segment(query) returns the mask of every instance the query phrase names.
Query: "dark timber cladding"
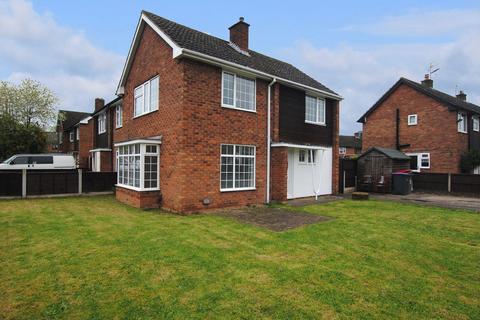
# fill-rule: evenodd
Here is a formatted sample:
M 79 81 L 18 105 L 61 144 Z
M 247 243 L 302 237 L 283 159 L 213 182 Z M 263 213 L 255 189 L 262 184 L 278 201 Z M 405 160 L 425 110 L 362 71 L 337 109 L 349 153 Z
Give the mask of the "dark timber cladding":
M 279 95 L 280 104 L 279 131 L 279 135 L 280 141 L 303 144 L 307 143 L 316 145 L 331 146 L 334 126 L 334 109 L 336 106 L 336 101 L 327 98 L 325 99 L 326 107 L 326 125 L 318 125 L 305 123 L 305 91 L 295 89 L 281 85 Z

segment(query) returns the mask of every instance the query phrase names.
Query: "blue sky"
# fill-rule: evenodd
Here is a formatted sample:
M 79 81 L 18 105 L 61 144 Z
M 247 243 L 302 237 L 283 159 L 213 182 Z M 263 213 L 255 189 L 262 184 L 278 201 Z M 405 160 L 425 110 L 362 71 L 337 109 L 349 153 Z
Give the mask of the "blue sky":
M 39 0 L 31 2 L 24 0 L 0 0 L 0 79 L 15 82 L 27 76 L 40 80 L 53 89 L 61 98 L 59 107 L 90 111 L 96 95 L 112 99 L 141 9 L 145 9 L 172 20 L 222 38 L 228 38 L 228 27 L 243 16 L 250 25 L 250 47 L 255 50 L 292 63 L 321 82 L 342 95 L 341 133 L 350 133 L 361 128 L 354 121 L 401 76 L 420 81 L 430 62 L 441 68 L 434 78 L 436 88 L 454 95 L 456 88 L 465 90 L 471 102 L 480 104 L 480 5 L 478 1 L 297 1 L 292 2 L 272 1 L 246 1 L 235 3 L 227 1 L 79 1 Z

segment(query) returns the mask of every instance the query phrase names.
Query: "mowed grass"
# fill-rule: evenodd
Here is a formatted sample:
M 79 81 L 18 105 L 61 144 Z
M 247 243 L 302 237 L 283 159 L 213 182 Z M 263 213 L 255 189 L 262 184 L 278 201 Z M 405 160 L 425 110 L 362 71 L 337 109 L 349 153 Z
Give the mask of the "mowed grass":
M 300 208 L 311 213 L 335 217 L 330 221 L 278 233 L 239 223 L 234 220 L 211 215 L 178 216 L 155 211 L 142 211 L 119 204 L 112 196 L 51 199 L 0 201 L 0 319 L 177 319 L 268 318 L 277 319 L 340 318 L 417 319 L 421 318 L 480 319 L 480 215 L 467 212 L 375 201 L 361 202 L 344 201 Z

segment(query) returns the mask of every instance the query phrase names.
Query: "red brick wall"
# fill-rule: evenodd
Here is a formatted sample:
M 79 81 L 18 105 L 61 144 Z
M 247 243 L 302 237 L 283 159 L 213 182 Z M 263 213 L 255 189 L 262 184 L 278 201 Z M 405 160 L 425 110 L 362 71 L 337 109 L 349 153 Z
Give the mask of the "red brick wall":
M 126 82 L 123 103 L 123 127 L 114 131 L 114 141 L 117 142 L 162 135 L 162 144 L 160 150 L 160 186 L 163 196 L 162 206 L 175 211 L 182 211 L 184 202 L 182 197 L 186 175 L 184 161 L 186 157 L 193 157 L 193 155 L 187 154 L 184 149 L 184 137 L 182 133 L 184 125 L 183 108 L 182 104 L 184 91 L 183 78 L 184 69 L 182 60 L 172 60 L 172 50 L 150 27 L 146 27 L 143 33 L 143 37 L 135 54 L 131 70 Z M 149 114 L 133 119 L 133 96 L 134 88 L 158 74 L 160 79 L 159 110 Z
M 184 117 L 186 126 L 182 129 L 186 139 L 185 144 L 185 153 L 183 165 L 185 187 L 182 191 L 182 207 L 188 211 L 206 208 L 202 205 L 202 199 L 207 198 L 211 199 L 211 203 L 208 208 L 231 206 L 241 206 L 249 204 L 264 203 L 266 199 L 266 132 L 267 90 L 268 82 L 257 79 L 256 84 L 256 113 L 230 109 L 221 107 L 221 92 L 222 70 L 216 67 L 190 60 L 185 60 L 185 84 L 188 89 L 185 93 L 184 108 Z M 220 192 L 220 144 L 239 144 L 252 145 L 256 147 L 256 191 L 246 191 Z
M 468 135 L 457 132 L 457 113 L 448 111 L 448 108 L 437 101 L 417 91 L 406 85 L 401 85 L 367 118 L 367 122 L 363 126 L 363 151 L 375 146 L 396 149 L 396 131 L 395 127 L 396 109 L 400 108 L 400 144 L 410 144 L 410 147 L 402 149 L 403 152 L 429 152 L 431 160 L 431 170 L 421 169 L 426 172 L 448 172 L 455 173 L 460 172 L 459 166 L 460 156 L 468 147 Z M 408 114 L 418 114 L 418 122 L 417 126 L 408 126 L 407 118 Z
M 339 192 L 339 159 L 338 155 L 339 143 L 339 113 L 340 101 L 334 101 L 332 105 L 334 109 L 333 112 L 333 119 L 332 123 L 333 125 L 332 140 L 333 138 L 332 145 L 332 156 L 333 160 L 332 169 L 332 193 L 335 194 Z
M 281 201 L 287 200 L 287 194 L 288 166 L 288 148 L 284 147 L 276 147 L 272 148 L 271 155 L 271 183 L 270 187 L 272 200 Z
M 93 143 L 92 128 L 92 123 L 90 120 L 87 124 L 79 124 L 79 137 L 80 135 L 79 144 L 79 167 L 85 169 L 90 169 L 90 151 L 92 148 Z
M 137 208 L 148 209 L 160 208 L 161 196 L 159 191 L 138 192 L 136 191 L 120 187 L 116 187 L 116 197 L 119 201 L 127 204 Z
M 113 170 L 112 157 L 112 152 L 108 151 L 101 151 L 100 154 L 101 165 L 100 170 L 103 172 L 108 172 Z

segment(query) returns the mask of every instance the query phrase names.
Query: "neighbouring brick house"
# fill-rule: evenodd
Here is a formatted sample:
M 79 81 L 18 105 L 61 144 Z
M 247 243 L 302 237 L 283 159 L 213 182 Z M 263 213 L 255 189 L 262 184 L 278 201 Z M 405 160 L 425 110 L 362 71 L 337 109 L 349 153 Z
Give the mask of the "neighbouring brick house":
M 147 12 L 142 12 L 117 91 L 118 95 L 123 97 L 122 127 L 115 130 L 113 135 L 118 173 L 116 196 L 120 201 L 142 208 L 161 207 L 175 211 L 190 212 L 202 209 L 265 203 L 274 200 L 335 193 L 338 185 L 338 157 L 331 152 L 338 149 L 339 95 L 289 64 L 258 53 L 249 48 L 249 25 L 241 19 L 230 28 L 230 42 L 186 27 Z
M 362 145 L 361 132 L 356 132 L 353 136 L 341 135 L 339 137 L 339 156 L 342 158 L 350 158 L 355 157 L 361 154 L 362 149 Z
M 91 147 L 91 130 L 88 123 L 89 113 L 64 110 L 60 110 L 56 129 L 58 136 L 58 151 L 64 153 L 72 154 L 75 158 L 78 168 L 89 168 L 89 151 Z
M 418 171 L 445 173 L 459 173 L 461 155 L 472 149 L 480 150 L 480 136 L 479 127 L 480 106 L 467 102 L 466 96 L 462 91 L 456 96 L 452 96 L 437 90 L 433 89 L 433 81 L 427 75 L 421 84 L 404 78 L 397 81 L 358 121 L 363 124 L 362 147 L 364 151 L 372 147 L 382 147 L 400 150 L 411 157 L 411 166 L 413 170 Z
M 106 104 L 105 104 L 104 99 L 99 98 L 95 99 L 95 110 L 91 115 L 89 122 L 92 130 L 91 139 L 91 148 L 89 149 L 91 161 L 91 167 L 92 171 L 114 171 L 114 166 L 113 141 L 114 131 L 122 127 L 122 99 L 119 97 Z

